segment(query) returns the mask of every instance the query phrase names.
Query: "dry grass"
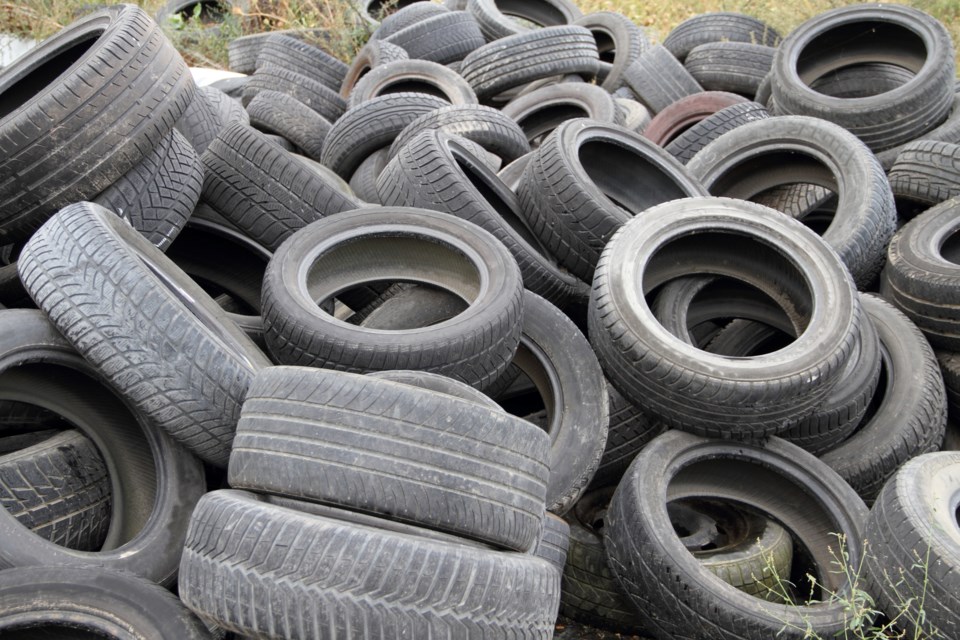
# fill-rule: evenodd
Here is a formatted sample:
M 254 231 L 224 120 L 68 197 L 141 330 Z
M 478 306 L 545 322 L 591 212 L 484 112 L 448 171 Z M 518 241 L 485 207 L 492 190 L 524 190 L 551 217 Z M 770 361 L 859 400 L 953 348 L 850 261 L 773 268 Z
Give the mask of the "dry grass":
M 248 0 L 245 11 L 236 8 L 225 17 L 219 29 L 210 31 L 202 20 L 188 20 L 184 23 L 171 22 L 163 25 L 191 64 L 226 67 L 226 43 L 234 37 L 263 30 L 294 28 L 326 28 L 333 37 L 327 48 L 343 59 L 349 59 L 368 34 L 348 0 Z M 667 0 L 576 0 L 584 12 L 603 10 L 619 11 L 647 28 L 653 41 L 661 41 L 672 28 L 687 18 L 707 11 L 737 11 L 757 16 L 785 34 L 809 17 L 828 9 L 855 3 L 850 0 L 793 0 L 789 2 L 770 0 L 686 0 L 682 2 Z M 43 38 L 79 17 L 103 4 L 94 0 L 15 0 L 0 3 L 0 31 Z M 946 24 L 956 42 L 960 42 L 960 0 L 913 0 L 910 4 L 933 15 Z M 141 0 L 140 4 L 153 16 L 166 4 L 166 0 Z

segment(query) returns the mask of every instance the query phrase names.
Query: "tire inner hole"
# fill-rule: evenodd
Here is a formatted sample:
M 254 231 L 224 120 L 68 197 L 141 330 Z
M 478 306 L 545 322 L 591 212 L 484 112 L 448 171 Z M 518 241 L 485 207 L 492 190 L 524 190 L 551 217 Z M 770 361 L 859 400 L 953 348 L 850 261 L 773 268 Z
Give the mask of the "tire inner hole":
M 71 624 L 43 623 L 39 626 L 35 626 L 33 622 L 21 629 L 13 628 L 4 630 L 4 637 L 10 640 L 100 640 L 115 637 L 107 633 L 101 633 L 91 629 L 81 628 Z
M 616 56 L 616 44 L 612 35 L 609 31 L 596 27 L 590 29 L 596 43 L 601 62 L 614 63 Z
M 411 78 L 403 78 L 386 84 L 377 91 L 376 95 L 381 96 L 383 95 L 407 92 L 427 94 L 445 100 L 449 101 L 451 97 L 448 93 L 444 91 L 434 82 L 427 79 Z
M 946 260 L 954 264 L 960 265 L 960 230 L 956 230 L 948 236 L 940 246 L 940 255 Z
M 573 101 L 560 103 L 546 104 L 518 117 L 517 123 L 525 133 L 532 149 L 537 149 L 548 135 L 565 121 L 577 118 L 588 118 L 592 115 L 581 105 Z

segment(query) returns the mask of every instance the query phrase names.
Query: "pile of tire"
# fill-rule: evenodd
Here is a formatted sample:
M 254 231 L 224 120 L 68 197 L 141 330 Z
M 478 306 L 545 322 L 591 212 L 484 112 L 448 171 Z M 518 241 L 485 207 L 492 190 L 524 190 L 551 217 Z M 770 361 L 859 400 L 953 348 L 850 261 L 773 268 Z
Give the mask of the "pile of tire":
M 0 633 L 92 634 L 120 638 L 551 638 L 559 614 L 619 634 L 712 640 L 827 637 L 864 624 L 883 624 L 912 636 L 960 636 L 960 452 L 960 258 L 960 147 L 953 47 L 943 25 L 920 11 L 897 5 L 856 5 L 818 15 L 784 37 L 753 17 L 731 13 L 703 14 L 680 25 L 658 46 L 629 18 L 609 11 L 584 15 L 567 0 L 403 2 L 379 23 L 362 7 L 373 34 L 349 65 L 315 45 L 316 32 L 286 31 L 237 38 L 229 51 L 241 79 L 202 88 L 154 21 L 135 5 L 118 5 L 81 18 L 0 73 L 0 504 Z M 866 596 L 879 611 L 864 615 L 849 604 Z

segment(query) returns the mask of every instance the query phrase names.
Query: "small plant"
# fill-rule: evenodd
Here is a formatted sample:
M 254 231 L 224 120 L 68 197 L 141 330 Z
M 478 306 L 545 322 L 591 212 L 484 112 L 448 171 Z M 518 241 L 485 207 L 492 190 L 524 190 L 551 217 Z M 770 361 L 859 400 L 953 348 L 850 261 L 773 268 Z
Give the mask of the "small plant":
M 786 577 L 779 575 L 772 558 L 765 557 L 764 575 L 772 576 L 774 585 L 771 589 L 778 600 L 791 606 L 812 605 L 826 602 L 841 603 L 844 611 L 844 629 L 832 637 L 846 640 L 925 640 L 946 639 L 937 629 L 927 628 L 923 610 L 929 564 L 929 548 L 923 557 L 914 550 L 916 561 L 912 568 L 923 572 L 923 588 L 921 593 L 905 593 L 902 576 L 888 576 L 885 571 L 883 579 L 895 596 L 895 613 L 888 617 L 876 607 L 875 600 L 865 587 L 863 571 L 864 563 L 870 552 L 868 541 L 864 541 L 862 554 L 856 566 L 852 566 L 850 555 L 844 535 L 837 534 L 838 550 L 829 548 L 833 573 L 843 575 L 849 588 L 843 593 L 831 590 L 812 574 L 804 575 L 808 585 L 806 598 L 798 598 L 799 588 Z M 816 631 L 807 619 L 804 626 L 785 620 L 783 630 L 801 631 L 805 640 L 828 640 Z M 898 623 L 909 620 L 916 629 L 914 634 L 908 636 Z M 820 599 L 814 599 L 813 595 L 819 589 L 822 595 Z

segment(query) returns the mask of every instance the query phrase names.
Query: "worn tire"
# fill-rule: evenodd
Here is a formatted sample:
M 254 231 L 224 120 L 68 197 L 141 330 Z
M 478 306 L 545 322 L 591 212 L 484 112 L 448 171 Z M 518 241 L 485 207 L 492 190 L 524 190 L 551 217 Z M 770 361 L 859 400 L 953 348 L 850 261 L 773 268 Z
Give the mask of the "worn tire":
M 626 69 L 651 45 L 643 29 L 623 14 L 610 11 L 598 11 L 583 16 L 575 20 L 573 24 L 585 27 L 593 34 L 601 61 L 611 65 L 601 83 L 601 87 L 611 93 L 617 89 L 626 86 L 624 76 Z
M 249 125 L 249 117 L 240 103 L 220 90 L 209 86 L 197 88 L 193 100 L 177 122 L 175 127 L 191 145 L 198 155 L 202 154 L 224 126 L 236 121 Z
M 286 68 L 303 74 L 335 91 L 339 90 L 347 71 L 347 65 L 318 47 L 281 32 L 270 34 L 257 54 L 257 67 L 268 64 Z
M 781 38 L 777 31 L 757 18 L 736 12 L 709 12 L 692 17 L 681 23 L 668 34 L 663 44 L 678 60 L 684 61 L 690 52 L 699 45 L 716 42 L 736 42 L 751 43 L 774 47 L 779 45 Z
M 442 99 L 453 105 L 477 104 L 477 97 L 473 90 L 463 77 L 443 65 L 426 60 L 401 60 L 381 65 L 371 70 L 359 80 L 348 98 L 348 108 L 353 108 L 363 102 L 382 95 L 401 92 L 412 93 L 425 93 Z
M 422 131 L 428 129 L 436 129 L 471 140 L 500 158 L 506 164 L 529 152 L 530 148 L 523 130 L 517 125 L 515 121 L 498 109 L 481 105 L 453 105 L 440 108 L 421 116 L 406 126 L 396 138 L 390 148 L 389 157 L 394 158 L 401 148 Z
M 265 133 L 278 135 L 289 141 L 311 159 L 319 161 L 326 136 L 332 125 L 328 120 L 298 100 L 284 93 L 273 91 L 261 91 L 251 101 L 246 108 L 251 126 Z
M 704 43 L 694 48 L 685 59 L 684 66 L 687 70 L 706 91 L 727 91 L 752 98 L 756 95 L 763 80 L 771 72 L 776 48 L 758 44 L 737 42 Z
M 685 165 L 703 148 L 724 134 L 738 127 L 747 123 L 768 118 L 769 114 L 764 106 L 755 102 L 746 102 L 725 108 L 705 118 L 680 134 L 666 146 L 665 150 Z
M 667 148 L 672 141 L 698 123 L 720 111 L 737 104 L 747 103 L 746 99 L 733 93 L 722 91 L 706 91 L 685 97 L 668 106 L 653 117 L 643 131 L 643 136 L 662 147 Z
M 622 111 L 608 92 L 599 87 L 587 84 L 571 83 L 549 85 L 513 99 L 502 108 L 502 113 L 510 117 L 521 127 L 532 147 L 539 146 L 540 142 L 563 122 L 576 118 L 588 118 L 597 122 L 619 125 L 625 124 Z
M 655 45 L 644 51 L 637 60 L 626 69 L 624 78 L 627 84 L 641 102 L 649 108 L 652 113 L 656 114 L 684 97 L 703 92 L 703 88 L 673 55 L 663 45 Z
M 960 195 L 960 145 L 928 140 L 920 140 L 906 144 L 898 154 L 896 161 L 888 174 L 890 185 L 898 205 L 898 213 L 903 217 L 913 217 L 918 213 L 952 198 Z
M 337 92 L 324 84 L 295 71 L 268 63 L 258 67 L 245 86 L 243 93 L 243 103 L 245 107 L 261 91 L 275 91 L 287 94 L 306 105 L 331 122 L 336 121 L 346 111 L 346 102 Z

